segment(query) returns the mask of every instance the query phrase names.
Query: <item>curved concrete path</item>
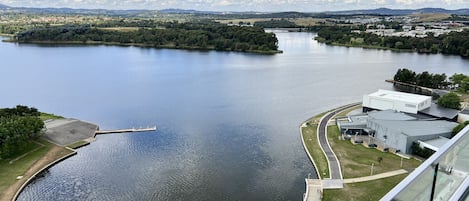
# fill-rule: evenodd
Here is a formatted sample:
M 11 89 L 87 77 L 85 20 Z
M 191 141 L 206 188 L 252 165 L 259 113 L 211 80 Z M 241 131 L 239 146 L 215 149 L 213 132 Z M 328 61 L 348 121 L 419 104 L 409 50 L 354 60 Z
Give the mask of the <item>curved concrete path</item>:
M 355 106 L 359 103 L 354 103 L 340 107 L 328 113 L 321 118 L 319 124 L 317 132 L 319 142 L 322 150 L 325 155 L 328 162 L 329 168 L 330 179 L 323 179 L 323 188 L 328 189 L 343 188 L 343 176 L 341 170 L 340 163 L 332 149 L 327 139 L 327 125 L 330 119 L 338 113 L 344 110 Z

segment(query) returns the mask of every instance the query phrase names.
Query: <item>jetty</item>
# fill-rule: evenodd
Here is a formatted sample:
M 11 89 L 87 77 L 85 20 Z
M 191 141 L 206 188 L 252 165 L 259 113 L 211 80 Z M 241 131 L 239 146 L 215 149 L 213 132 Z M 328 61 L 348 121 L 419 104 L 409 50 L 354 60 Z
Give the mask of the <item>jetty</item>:
M 136 132 L 141 132 L 156 131 L 156 126 L 152 126 L 154 127 L 140 128 L 134 128 L 126 129 L 108 130 L 97 130 L 95 133 L 96 135 L 101 134 L 106 134 L 119 133 Z

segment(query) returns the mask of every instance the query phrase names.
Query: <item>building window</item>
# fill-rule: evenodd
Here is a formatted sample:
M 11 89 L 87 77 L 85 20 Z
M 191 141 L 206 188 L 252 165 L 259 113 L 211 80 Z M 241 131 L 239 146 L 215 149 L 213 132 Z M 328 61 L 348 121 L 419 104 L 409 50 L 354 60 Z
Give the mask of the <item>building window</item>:
M 417 105 L 409 104 L 405 104 L 405 106 L 411 108 L 415 108 L 416 106 Z

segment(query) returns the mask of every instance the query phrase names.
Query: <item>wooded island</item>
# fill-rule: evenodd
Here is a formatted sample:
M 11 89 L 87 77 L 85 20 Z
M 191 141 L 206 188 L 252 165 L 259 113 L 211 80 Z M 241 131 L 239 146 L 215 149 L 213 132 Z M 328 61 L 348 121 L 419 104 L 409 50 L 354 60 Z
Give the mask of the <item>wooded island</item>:
M 12 41 L 23 43 L 29 43 L 94 44 L 130 45 L 147 47 L 208 50 L 233 51 L 248 52 L 271 54 L 282 52 L 278 50 L 278 41 L 274 33 L 266 33 L 263 28 L 258 27 L 236 26 L 229 26 L 212 22 L 188 22 L 184 23 L 172 22 L 167 22 L 156 24 L 148 24 L 120 23 L 118 27 L 110 27 L 103 25 L 98 27 L 82 25 L 68 25 L 49 27 L 35 28 L 19 33 L 14 36 Z

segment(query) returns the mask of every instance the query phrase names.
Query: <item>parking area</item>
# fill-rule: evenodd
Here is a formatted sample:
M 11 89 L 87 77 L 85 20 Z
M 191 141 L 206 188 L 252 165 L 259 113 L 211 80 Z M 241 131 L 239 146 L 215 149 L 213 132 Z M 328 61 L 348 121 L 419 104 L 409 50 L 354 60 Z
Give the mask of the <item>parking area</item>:
M 43 137 L 49 141 L 61 146 L 65 146 L 83 140 L 94 137 L 95 133 L 98 128 L 98 126 L 94 124 L 82 121 L 76 119 L 72 119 L 68 118 L 69 119 L 62 119 L 50 120 L 45 122 L 46 131 Z

